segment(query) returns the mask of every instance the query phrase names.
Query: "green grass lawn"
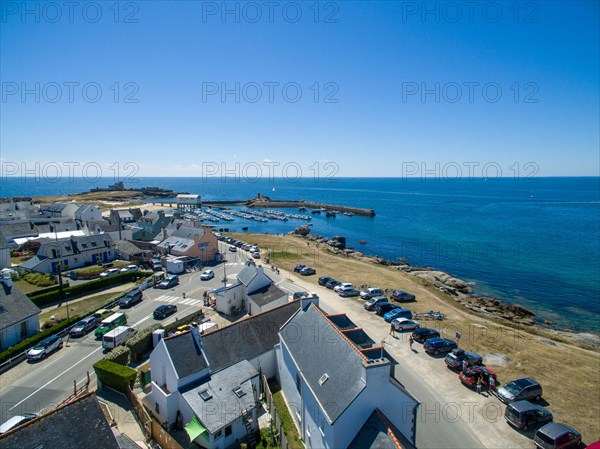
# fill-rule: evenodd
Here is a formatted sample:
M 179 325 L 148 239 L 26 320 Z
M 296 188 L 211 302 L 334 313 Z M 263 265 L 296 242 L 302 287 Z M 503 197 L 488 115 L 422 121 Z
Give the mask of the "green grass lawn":
M 261 440 L 257 442 L 257 449 L 281 449 L 281 446 L 277 445 L 277 443 L 271 439 L 270 434 L 270 430 L 267 428 L 260 430 Z
M 91 266 L 77 269 L 71 271 L 76 271 L 77 273 L 88 274 L 100 274 L 108 269 L 101 266 L 93 265 L 95 266 Z M 122 268 L 132 263 L 125 261 L 114 261 L 112 268 Z
M 123 295 L 123 292 L 131 288 L 131 284 L 125 284 L 120 292 L 107 293 L 97 294 L 81 300 L 69 303 L 69 310 L 70 316 L 80 314 L 88 310 L 100 308 L 104 305 L 113 301 Z M 43 323 L 49 320 L 52 315 L 56 315 L 61 319 L 66 319 L 67 315 L 65 304 L 63 303 L 60 307 L 48 309 L 48 310 L 40 315 L 40 322 Z
M 300 438 L 296 427 L 289 412 L 281 391 L 277 391 L 276 393 L 273 393 L 273 400 L 279 416 L 283 423 L 283 427 L 287 442 L 290 448 L 291 449 L 304 449 L 304 445 Z
M 26 294 L 29 293 L 39 290 L 47 288 L 48 287 L 41 287 L 33 285 L 21 279 L 13 281 L 14 285 L 18 287 L 22 292 Z

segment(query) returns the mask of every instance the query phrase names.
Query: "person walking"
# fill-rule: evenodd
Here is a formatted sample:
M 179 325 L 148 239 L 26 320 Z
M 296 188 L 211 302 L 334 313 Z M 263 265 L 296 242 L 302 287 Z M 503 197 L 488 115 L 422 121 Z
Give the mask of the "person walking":
M 479 394 L 481 394 L 481 392 L 483 384 L 483 380 L 481 376 L 479 376 L 477 382 L 476 387 L 478 395 Z
M 393 322 L 392 324 L 391 322 L 389 334 L 392 335 L 395 339 L 395 330 Z
M 491 374 L 489 377 L 489 389 L 490 393 L 494 393 L 495 389 L 495 380 L 493 376 Z
M 413 349 L 413 347 L 414 339 L 412 335 L 410 335 L 409 340 L 409 345 L 411 352 Z

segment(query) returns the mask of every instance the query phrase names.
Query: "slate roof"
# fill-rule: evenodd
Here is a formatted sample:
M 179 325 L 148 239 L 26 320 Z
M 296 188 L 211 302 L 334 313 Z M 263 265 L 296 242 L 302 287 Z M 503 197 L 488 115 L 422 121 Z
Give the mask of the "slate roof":
M 125 254 L 132 255 L 143 253 L 144 251 L 131 242 L 126 240 L 117 240 L 116 242 L 115 240 L 116 250 L 118 251 Z
M 254 303 L 261 307 L 266 305 L 279 299 L 287 295 L 287 293 L 274 284 L 270 284 L 255 291 L 248 295 L 252 299 Z
M 63 211 L 69 204 L 70 203 L 61 203 L 57 202 L 48 206 L 45 210 L 49 212 L 51 212 L 58 213 Z
M 38 235 L 38 231 L 32 227 L 31 223 L 0 223 L 0 228 L 7 239 L 8 238 L 21 237 Z
M 196 342 L 191 331 L 189 331 L 178 335 L 164 339 L 166 347 L 179 379 L 183 379 L 204 369 L 208 366 L 201 349 Z
M 10 289 L 4 282 L 0 282 L 0 330 L 21 322 L 32 316 L 39 314 L 41 311 L 19 288 L 13 285 Z
M 237 276 L 238 281 L 245 285 L 247 287 L 251 282 L 258 274 L 258 269 L 252 261 L 248 261 L 245 266 L 240 272 Z
M 371 414 L 348 447 L 348 449 L 402 449 L 403 447 L 397 437 L 402 435 L 398 430 L 377 407 Z
M 77 449 L 86 448 L 119 449 L 119 446 L 96 398 L 93 392 L 75 401 L 60 407 L 12 431 L 0 436 L 0 447 L 31 449 Z
M 280 334 L 282 342 L 288 348 L 293 360 L 327 417 L 332 424 L 362 391 L 366 386 L 366 371 L 365 367 L 367 359 L 325 316 L 312 302 L 305 312 L 301 310 L 281 329 Z M 326 373 L 329 378 L 321 385 L 319 381 Z M 301 333 L 298 329 L 306 329 L 311 331 Z
M 182 395 L 206 429 L 212 434 L 241 417 L 244 409 L 249 411 L 254 408 L 255 402 L 251 379 L 259 375 L 256 369 L 245 359 L 231 366 L 212 375 L 209 380 L 186 390 L 182 392 Z M 205 402 L 198 394 L 205 389 L 213 396 Z M 245 394 L 239 398 L 233 390 L 239 387 Z
M 299 308 L 300 301 L 296 300 L 255 315 L 243 319 L 202 336 L 202 344 L 212 372 L 214 373 L 245 359 L 251 360 L 272 349 L 279 343 L 279 330 Z

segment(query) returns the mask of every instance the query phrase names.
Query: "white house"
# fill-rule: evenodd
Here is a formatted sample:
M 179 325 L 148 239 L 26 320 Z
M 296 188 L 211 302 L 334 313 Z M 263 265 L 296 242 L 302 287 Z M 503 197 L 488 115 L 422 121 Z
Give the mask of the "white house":
M 39 318 L 40 310 L 23 292 L 13 285 L 9 270 L 2 270 L 2 277 L 0 281 L 0 351 L 12 346 L 25 339 L 39 332 L 40 328 Z
M 399 433 L 393 437 L 414 442 L 416 411 L 419 404 L 394 377 L 395 360 L 381 347 L 372 347 L 366 334 L 355 326 L 345 315 L 328 316 L 313 304 L 305 309 L 301 309 L 280 329 L 280 343 L 276 351 L 281 386 L 293 419 L 299 430 L 300 436 L 308 448 L 346 449 L 356 441 L 369 441 L 365 434 L 372 431 L 374 411 L 376 422 L 380 416 Z M 376 446 L 365 445 L 362 449 Z
M 79 209 L 79 205 L 74 203 L 61 203 L 57 202 L 41 208 L 42 213 L 48 217 L 54 218 L 55 217 L 64 217 L 75 218 L 75 212 Z
M 97 221 L 102 220 L 102 213 L 98 206 L 91 204 L 82 204 L 75 212 L 74 218 L 82 222 L 91 221 Z
M 100 263 L 106 263 L 114 260 L 116 256 L 115 244 L 112 238 L 107 234 L 98 234 L 100 235 L 80 236 L 74 236 L 65 238 L 51 239 L 40 239 L 41 245 L 36 255 L 32 258 L 22 263 L 22 267 L 33 271 L 49 273 L 56 273 L 59 265 L 62 271 Z
M 275 347 L 279 340 L 279 329 L 300 307 L 301 301 L 294 301 L 260 314 L 243 319 L 215 331 L 201 335 L 196 326 L 188 332 L 162 339 L 150 355 L 152 391 L 144 398 L 144 402 L 160 422 L 181 423 L 186 425 L 190 439 L 203 448 L 225 448 L 256 430 L 256 405 L 261 393 L 260 375 L 270 378 L 277 376 L 276 367 Z
M 237 276 L 237 283 L 216 289 L 212 292 L 216 297 L 216 311 L 226 314 L 231 314 L 232 310 L 240 310 L 245 309 L 248 315 L 257 314 L 286 303 L 288 300 L 288 294 L 273 283 L 273 280 L 265 274 L 263 267 L 257 267 L 255 263 L 250 260 Z

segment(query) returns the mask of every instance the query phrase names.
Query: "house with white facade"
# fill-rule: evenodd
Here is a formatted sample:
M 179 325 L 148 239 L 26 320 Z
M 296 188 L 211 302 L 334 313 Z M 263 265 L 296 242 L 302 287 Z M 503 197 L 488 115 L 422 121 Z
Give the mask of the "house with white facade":
M 292 417 L 307 448 L 345 449 L 350 447 L 363 449 L 385 447 L 377 445 L 382 439 L 393 442 L 403 440 L 415 443 L 416 412 L 419 402 L 394 378 L 394 367 L 397 362 L 381 347 L 373 346 L 362 329 L 356 327 L 346 315 L 329 316 L 313 304 L 305 309 L 301 309 L 280 329 L 280 343 L 276 350 L 280 383 Z M 379 431 L 383 428 L 387 429 L 385 433 Z
M 19 288 L 13 285 L 11 275 L 9 270 L 2 270 L 2 277 L 0 280 L 0 352 L 39 332 L 40 328 L 39 318 L 40 310 Z
M 263 267 L 257 267 L 253 261 L 249 260 L 237 276 L 237 282 L 217 289 L 212 292 L 216 298 L 216 311 L 229 315 L 234 310 L 246 310 L 248 315 L 257 314 L 286 303 L 288 300 L 288 294 L 277 286 L 269 276 L 264 271 Z
M 37 272 L 52 273 L 56 273 L 60 264 L 61 271 L 102 263 L 112 262 L 116 257 L 115 243 L 109 234 L 98 234 L 100 235 L 80 236 L 74 236 L 63 238 L 51 239 L 53 238 L 40 239 L 41 245 L 34 257 L 22 263 L 21 267 Z
M 75 218 L 75 212 L 79 209 L 79 205 L 75 203 L 65 203 L 57 202 L 49 205 L 41 207 L 42 213 L 47 217 L 53 218 L 64 217 L 71 218 Z
M 93 221 L 97 221 L 102 220 L 102 213 L 97 205 L 89 204 L 84 204 L 79 206 L 79 208 L 75 211 L 74 218 L 81 222 Z
M 181 423 L 186 427 L 191 441 L 206 449 L 225 449 L 256 431 L 257 406 L 261 393 L 260 375 L 270 378 L 277 377 L 275 347 L 279 340 L 279 330 L 301 306 L 301 301 L 293 301 L 260 314 L 246 318 L 214 331 L 201 335 L 197 327 L 193 327 L 190 331 L 162 339 L 150 355 L 152 391 L 144 398 L 144 403 L 160 422 Z

